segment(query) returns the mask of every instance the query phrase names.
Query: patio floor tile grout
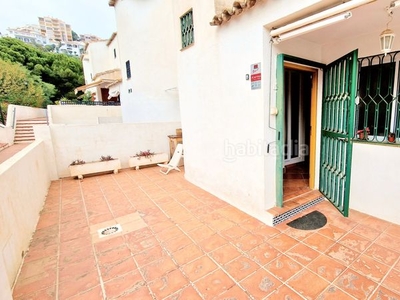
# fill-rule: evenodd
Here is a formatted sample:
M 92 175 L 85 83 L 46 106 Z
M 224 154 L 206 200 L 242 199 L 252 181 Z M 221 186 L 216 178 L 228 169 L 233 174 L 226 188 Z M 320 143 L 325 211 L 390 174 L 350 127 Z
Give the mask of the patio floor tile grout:
M 139 170 L 123 170 L 117 174 L 88 177 L 81 181 L 68 178 L 52 182 L 39 222 L 40 227 L 34 237 L 22 268 L 25 276 L 30 276 L 25 267 L 32 268 L 41 261 L 30 262 L 40 256 L 29 256 L 29 251 L 34 250 L 33 245 L 44 246 L 44 242 L 57 245 L 55 276 L 45 287 L 32 277 L 28 277 L 30 285 L 22 277 L 16 281 L 14 291 L 16 300 L 54 292 L 49 298 L 60 300 L 69 298 L 114 299 L 121 296 L 142 299 L 208 299 L 212 297 L 231 297 L 232 293 L 237 297 L 252 299 L 281 299 L 286 296 L 304 299 L 324 296 L 353 299 L 360 299 L 362 284 L 368 284 L 369 290 L 365 299 L 374 299 L 376 295 L 400 298 L 400 289 L 396 283 L 397 274 L 400 282 L 400 252 L 396 246 L 400 241 L 400 226 L 354 211 L 346 220 L 326 200 L 304 211 L 296 217 L 302 216 L 313 210 L 318 210 L 327 216 L 328 222 L 325 227 L 308 232 L 296 230 L 286 225 L 290 219 L 272 228 L 186 181 L 182 173 L 172 172 L 167 176 L 160 174 L 157 168 L 144 168 Z M 97 224 L 117 223 L 118 219 L 122 224 L 122 232 L 99 241 L 93 240 L 89 229 Z M 65 288 L 73 283 L 67 272 L 86 263 L 91 264 L 91 258 L 94 264 L 92 269 L 83 270 L 85 283 L 66 293 Z M 145 226 L 129 229 L 124 221 L 133 218 Z M 315 286 L 298 285 L 302 277 L 315 280 Z M 383 267 L 365 273 L 364 263 Z M 66 246 L 79 245 L 85 248 L 70 249 Z M 93 253 L 83 253 L 87 246 Z M 53 203 L 56 192 L 58 205 Z M 358 280 L 352 279 L 354 274 L 358 276 Z M 349 284 L 353 285 L 355 290 L 349 289 Z M 58 220 L 52 219 L 56 212 Z

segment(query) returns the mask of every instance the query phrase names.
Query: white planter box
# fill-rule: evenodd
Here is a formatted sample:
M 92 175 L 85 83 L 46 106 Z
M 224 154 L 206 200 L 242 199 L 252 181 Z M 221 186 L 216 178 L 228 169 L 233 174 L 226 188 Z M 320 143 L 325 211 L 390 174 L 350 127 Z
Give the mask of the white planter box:
M 150 165 L 161 163 L 166 163 L 169 161 L 169 157 L 167 153 L 157 153 L 148 158 L 142 156 L 140 157 L 131 157 L 129 160 L 129 167 L 135 167 L 137 171 L 137 169 L 141 166 Z
M 118 173 L 118 170 L 121 169 L 121 163 L 119 159 L 112 159 L 114 160 L 104 161 L 91 162 L 80 165 L 73 165 L 69 166 L 70 173 L 72 177 L 73 177 L 77 176 L 79 179 L 83 179 L 83 175 L 99 173 L 110 171 L 114 171 L 114 174 Z

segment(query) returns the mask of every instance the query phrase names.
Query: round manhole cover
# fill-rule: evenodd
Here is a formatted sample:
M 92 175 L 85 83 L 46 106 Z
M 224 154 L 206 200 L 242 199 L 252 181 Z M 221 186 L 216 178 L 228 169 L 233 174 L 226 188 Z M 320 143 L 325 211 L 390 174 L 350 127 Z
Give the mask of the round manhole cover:
M 101 231 L 101 234 L 104 235 L 110 235 L 116 233 L 119 229 L 118 227 L 114 226 L 113 227 L 109 227 Z

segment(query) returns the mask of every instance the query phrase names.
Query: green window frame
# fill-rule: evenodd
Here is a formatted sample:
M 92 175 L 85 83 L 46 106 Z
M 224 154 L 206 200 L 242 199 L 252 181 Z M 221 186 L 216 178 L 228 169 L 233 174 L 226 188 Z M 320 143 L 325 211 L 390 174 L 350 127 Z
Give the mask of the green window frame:
M 182 49 L 184 49 L 193 44 L 194 44 L 194 31 L 193 14 L 193 10 L 191 9 L 186 13 L 182 16 L 180 18 L 181 29 L 181 33 Z
M 369 142 L 375 142 L 384 143 L 389 141 L 389 135 L 394 135 L 397 141 L 400 136 L 400 105 L 399 101 L 400 79 L 399 55 L 400 51 L 388 53 L 387 55 L 382 54 L 361 58 L 359 60 L 358 88 L 356 106 L 356 127 L 355 138 Z

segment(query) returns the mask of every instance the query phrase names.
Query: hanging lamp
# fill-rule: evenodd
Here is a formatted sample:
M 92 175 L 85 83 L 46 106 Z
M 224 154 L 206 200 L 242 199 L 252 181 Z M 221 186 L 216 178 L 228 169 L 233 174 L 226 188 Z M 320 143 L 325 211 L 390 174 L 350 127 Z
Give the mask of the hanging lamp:
M 392 2 L 391 6 L 387 7 L 387 12 L 390 19 L 386 25 L 386 29 L 380 34 L 380 44 L 381 50 L 384 54 L 386 57 L 386 54 L 392 50 L 392 48 L 394 41 L 395 35 L 394 31 L 388 28 L 389 24 L 392 20 L 393 16 L 393 8 L 397 6 L 393 6 L 393 4 L 399 2 L 397 1 L 393 2 Z

